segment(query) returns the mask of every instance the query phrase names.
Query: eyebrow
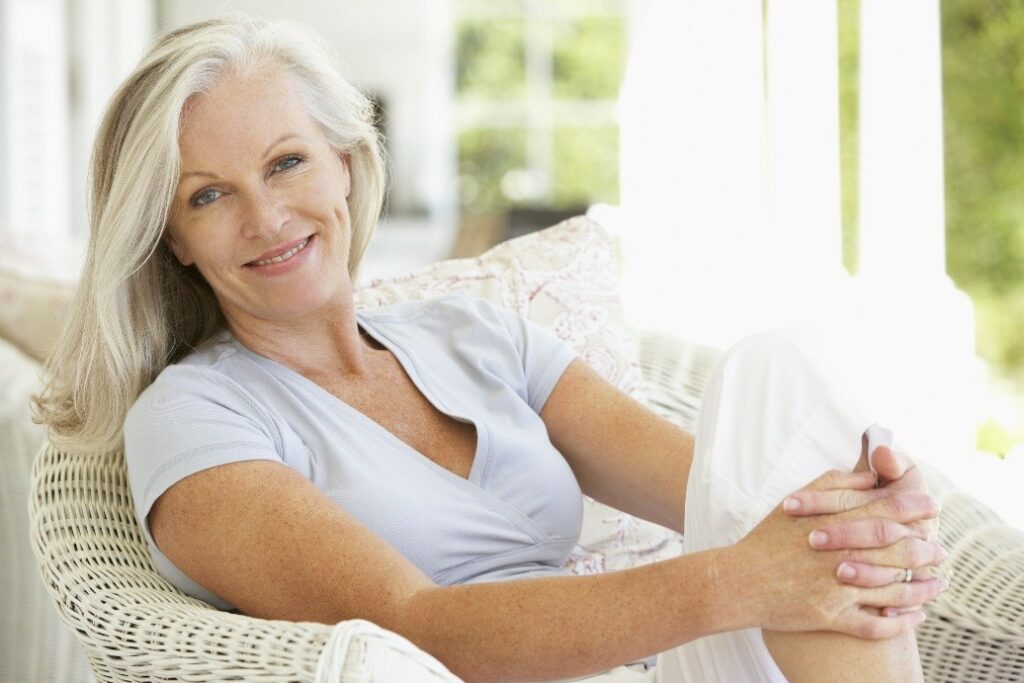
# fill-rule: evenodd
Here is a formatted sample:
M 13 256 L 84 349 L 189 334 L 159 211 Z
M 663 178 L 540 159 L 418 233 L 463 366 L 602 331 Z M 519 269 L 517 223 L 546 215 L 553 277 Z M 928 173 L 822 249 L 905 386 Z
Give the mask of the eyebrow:
M 301 138 L 301 136 L 295 133 L 286 133 L 269 145 L 263 154 L 263 158 L 267 157 L 274 148 L 281 143 L 292 138 Z M 179 178 L 179 182 L 190 176 L 202 176 L 217 179 L 220 177 L 210 172 L 204 171 L 191 171 L 181 175 Z

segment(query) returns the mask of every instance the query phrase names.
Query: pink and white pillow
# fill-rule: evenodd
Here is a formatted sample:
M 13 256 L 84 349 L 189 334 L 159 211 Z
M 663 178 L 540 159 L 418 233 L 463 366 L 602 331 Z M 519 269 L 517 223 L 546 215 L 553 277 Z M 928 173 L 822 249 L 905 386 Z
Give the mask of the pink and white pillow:
M 581 215 L 549 228 L 501 243 L 478 257 L 442 261 L 403 275 L 373 280 L 354 294 L 356 309 L 370 308 L 411 299 L 430 299 L 459 289 L 514 311 L 554 331 L 606 380 L 641 403 L 646 400 L 632 331 L 626 324 L 619 289 L 618 253 L 614 238 L 599 224 Z M 682 554 L 681 536 L 663 527 L 630 516 L 587 498 L 580 541 L 567 564 L 575 574 L 589 574 L 632 567 Z

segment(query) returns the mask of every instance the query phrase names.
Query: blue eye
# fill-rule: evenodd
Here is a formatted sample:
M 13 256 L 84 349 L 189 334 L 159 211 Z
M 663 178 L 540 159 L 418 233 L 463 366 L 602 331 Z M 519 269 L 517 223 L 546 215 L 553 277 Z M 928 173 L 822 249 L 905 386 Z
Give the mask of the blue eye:
M 275 171 L 284 171 L 289 170 L 300 164 L 303 160 L 303 158 L 297 155 L 290 155 L 277 162 L 273 167 Z
M 208 205 L 217 199 L 222 194 L 220 191 L 213 189 L 206 189 L 201 191 L 192 197 L 191 202 L 194 207 L 200 207 Z

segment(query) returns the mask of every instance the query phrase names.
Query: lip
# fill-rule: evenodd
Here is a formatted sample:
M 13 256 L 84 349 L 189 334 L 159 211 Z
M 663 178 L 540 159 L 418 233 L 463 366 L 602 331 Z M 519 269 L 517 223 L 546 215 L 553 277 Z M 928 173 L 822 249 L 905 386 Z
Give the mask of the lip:
M 250 265 L 256 262 L 282 255 L 299 245 L 304 240 L 311 236 L 307 235 L 294 241 L 272 249 L 246 263 L 245 265 Z
M 247 264 L 244 267 L 246 271 L 262 278 L 284 276 L 303 269 L 306 263 L 312 259 L 313 252 L 318 249 L 318 234 L 314 233 L 308 237 L 309 242 L 306 247 L 288 260 L 258 266 Z

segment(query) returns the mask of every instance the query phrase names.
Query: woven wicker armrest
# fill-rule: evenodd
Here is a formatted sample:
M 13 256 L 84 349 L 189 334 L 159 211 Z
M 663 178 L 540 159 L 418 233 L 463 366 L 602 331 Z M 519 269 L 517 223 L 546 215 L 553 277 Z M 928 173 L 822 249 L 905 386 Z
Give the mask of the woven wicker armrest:
M 940 570 L 950 581 L 950 589 L 927 607 L 928 619 L 918 630 L 918 640 L 927 681 L 1024 681 L 1024 532 L 1008 525 L 994 512 L 975 498 L 959 490 L 945 477 L 925 464 L 921 464 L 931 490 L 941 504 L 940 541 L 951 554 Z
M 123 458 L 119 453 L 73 457 L 45 445 L 34 461 L 30 505 L 32 543 L 42 577 L 62 619 L 78 635 L 98 681 L 188 680 L 193 681 L 250 680 L 327 682 L 386 680 L 419 681 L 458 681 L 440 663 L 398 635 L 362 620 L 344 621 L 333 627 L 319 623 L 266 620 L 222 611 L 178 591 L 156 572 L 134 515 Z
M 950 581 L 950 589 L 927 607 L 928 620 L 916 631 L 926 679 L 931 682 L 990 681 L 1024 681 L 1024 533 L 1010 526 L 978 500 L 958 490 L 953 483 L 932 468 L 921 464 L 930 488 L 942 506 L 940 540 L 951 555 L 940 570 Z M 715 349 L 687 342 L 671 334 L 655 331 L 640 331 L 639 356 L 650 408 L 692 432 L 704 387 L 722 352 Z

